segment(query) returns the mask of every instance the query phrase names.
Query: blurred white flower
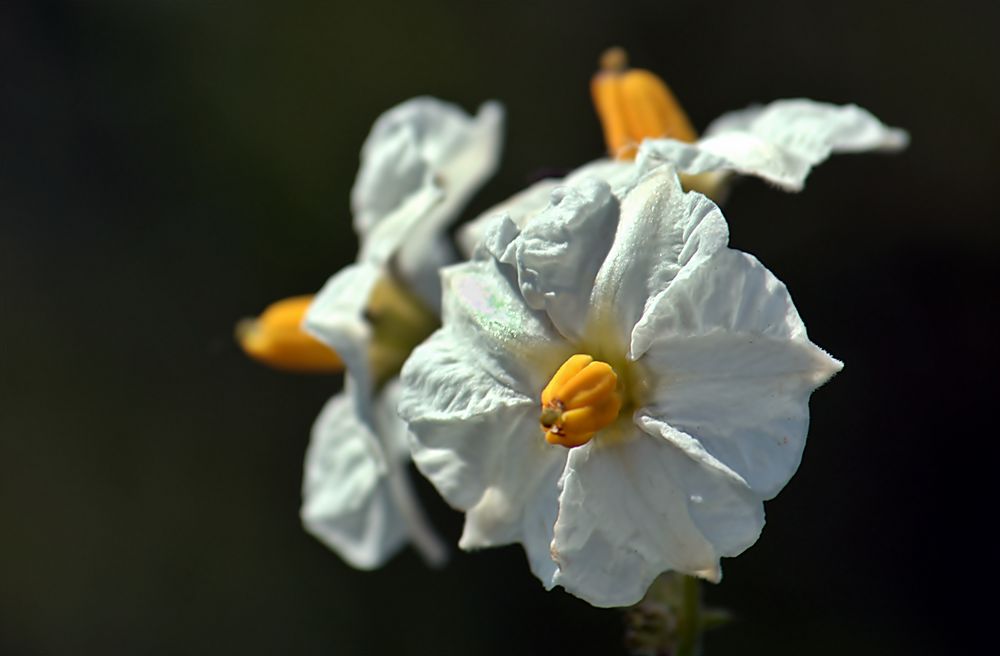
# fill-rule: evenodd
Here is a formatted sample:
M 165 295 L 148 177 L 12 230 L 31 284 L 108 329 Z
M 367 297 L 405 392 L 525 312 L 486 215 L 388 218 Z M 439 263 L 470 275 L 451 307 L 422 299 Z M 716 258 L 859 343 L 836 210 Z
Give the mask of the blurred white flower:
M 431 564 L 442 562 L 446 551 L 427 523 L 411 492 L 406 470 L 409 459 L 404 426 L 396 414 L 396 374 L 412 348 L 436 327 L 440 293 L 438 268 L 455 257 L 445 231 L 468 199 L 497 167 L 501 146 L 503 110 L 497 103 L 486 103 L 474 118 L 453 105 L 427 97 L 410 100 L 381 115 L 363 147 L 361 167 L 352 192 L 352 208 L 361 243 L 358 260 L 333 276 L 313 301 L 304 320 L 304 329 L 334 350 L 346 365 L 345 390 L 329 402 L 315 422 L 305 465 L 302 516 L 305 527 L 357 568 L 377 568 L 409 540 Z
M 908 144 L 907 132 L 887 126 L 867 111 L 854 105 L 835 105 L 804 99 L 788 99 L 725 114 L 711 123 L 699 139 L 683 110 L 665 83 L 650 71 L 626 68 L 624 51 L 611 48 L 602 59 L 602 69 L 592 80 L 592 94 L 612 158 L 598 159 L 569 174 L 565 179 L 545 179 L 484 213 L 461 229 L 458 242 L 467 256 L 483 238 L 491 221 L 505 213 L 519 227 L 547 206 L 549 193 L 559 185 L 570 185 L 585 177 L 598 177 L 608 182 L 619 198 L 635 181 L 657 166 L 670 163 L 679 173 L 685 188 L 701 191 L 720 203 L 726 196 L 732 174 L 760 177 L 786 191 L 800 191 L 812 168 L 833 154 L 872 151 L 898 151 Z
M 494 222 L 472 261 L 444 269 L 443 326 L 415 350 L 403 368 L 400 413 L 411 429 L 415 463 L 453 506 L 467 512 L 460 547 L 470 549 L 521 542 L 534 572 L 547 588 L 558 585 L 596 606 L 619 606 L 637 603 L 657 574 L 671 569 L 713 580 L 721 578 L 720 557 L 737 555 L 756 541 L 765 519 L 761 502 L 776 495 L 796 470 L 805 444 L 809 395 L 842 366 L 810 341 L 784 285 L 751 256 L 728 248 L 728 227 L 719 209 L 703 195 L 683 192 L 673 168 L 660 165 L 616 195 L 608 183 L 591 177 L 554 191 L 551 203 L 522 228 L 506 217 Z

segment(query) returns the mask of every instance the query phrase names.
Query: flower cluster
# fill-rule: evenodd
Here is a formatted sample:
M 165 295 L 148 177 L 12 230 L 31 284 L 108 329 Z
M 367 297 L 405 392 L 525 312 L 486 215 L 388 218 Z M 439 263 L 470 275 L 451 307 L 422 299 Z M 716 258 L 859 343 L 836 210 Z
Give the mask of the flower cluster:
M 447 229 L 499 161 L 502 110 L 489 102 L 473 118 L 447 103 L 419 97 L 379 117 L 364 147 L 351 203 L 361 247 L 357 262 L 335 274 L 317 296 L 281 322 L 260 319 L 240 328 L 241 342 L 250 354 L 278 365 L 314 361 L 346 368 L 344 391 L 331 398 L 316 421 L 306 461 L 302 514 L 306 528 L 357 568 L 377 567 L 409 541 L 433 564 L 446 553 L 410 491 L 409 459 L 451 506 L 464 512 L 463 550 L 522 543 L 532 571 L 548 589 L 557 585 L 599 607 L 636 604 L 659 573 L 673 571 L 719 581 L 721 557 L 736 556 L 756 541 L 764 524 L 763 502 L 775 496 L 794 474 L 806 443 L 809 395 L 843 366 L 811 341 L 785 286 L 753 256 L 729 248 L 727 222 L 718 206 L 733 175 L 752 175 L 790 192 L 800 190 L 809 171 L 832 153 L 902 149 L 908 137 L 856 107 L 788 99 L 723 115 L 699 137 L 667 88 L 651 73 L 627 69 L 622 58 L 611 56 L 591 87 L 612 157 L 589 163 L 560 180 L 543 180 L 461 227 L 458 259 Z

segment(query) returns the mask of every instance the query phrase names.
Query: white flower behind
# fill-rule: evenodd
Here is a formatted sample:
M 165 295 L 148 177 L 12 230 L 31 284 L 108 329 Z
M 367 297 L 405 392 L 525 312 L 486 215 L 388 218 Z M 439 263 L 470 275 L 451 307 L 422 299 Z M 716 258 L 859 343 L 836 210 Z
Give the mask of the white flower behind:
M 494 171 L 500 158 L 503 111 L 497 103 L 486 103 L 474 118 L 453 105 L 424 96 L 403 103 L 379 117 L 362 149 L 362 163 L 352 193 L 352 208 L 361 243 L 357 261 L 331 277 L 309 308 L 303 328 L 335 350 L 346 365 L 345 390 L 329 401 L 315 423 L 305 465 L 302 516 L 304 527 L 356 567 L 368 569 L 379 566 L 410 541 L 431 565 L 445 558 L 445 548 L 430 528 L 412 493 L 406 470 L 409 460 L 405 427 L 396 413 L 397 383 L 394 376 L 412 348 L 436 326 L 440 294 L 438 267 L 455 257 L 445 232 L 470 197 Z
M 591 178 L 554 191 L 551 204 L 520 228 L 507 215 L 492 224 L 473 261 L 444 270 L 444 326 L 413 352 L 403 369 L 400 411 L 413 436 L 414 462 L 453 506 L 467 512 L 460 547 L 471 549 L 520 542 L 534 572 L 548 589 L 557 585 L 599 607 L 635 604 L 658 574 L 669 569 L 718 581 L 721 557 L 737 555 L 756 541 L 764 521 L 762 502 L 777 494 L 797 468 L 806 439 L 809 394 L 842 366 L 811 342 L 784 286 L 751 256 L 727 248 L 728 229 L 720 210 L 702 194 L 682 192 L 674 169 L 661 165 L 616 194 L 606 182 Z M 543 411 L 541 401 L 576 355 L 584 354 L 614 373 L 619 412 L 571 435 L 568 410 L 564 434 Z M 609 407 L 593 387 L 585 411 Z M 581 446 L 560 446 L 571 436 Z
M 667 164 L 685 176 L 714 176 L 707 179 L 684 178 L 700 191 L 698 182 L 707 183 L 723 196 L 727 179 L 734 174 L 758 177 L 788 192 L 800 192 L 810 172 L 832 154 L 874 151 L 895 152 L 905 148 L 910 138 L 904 130 L 886 126 L 869 112 L 855 105 L 836 105 L 804 99 L 783 99 L 767 104 L 725 114 L 713 121 L 699 140 L 690 143 L 674 139 L 649 138 L 640 143 L 635 160 L 597 159 L 572 172 L 565 179 L 545 179 L 485 212 L 462 228 L 459 234 L 459 243 L 466 255 L 471 254 L 497 216 L 506 213 L 520 227 L 546 207 L 550 191 L 561 185 L 572 185 L 585 177 L 596 177 L 608 182 L 619 197 L 639 178 L 659 166 Z

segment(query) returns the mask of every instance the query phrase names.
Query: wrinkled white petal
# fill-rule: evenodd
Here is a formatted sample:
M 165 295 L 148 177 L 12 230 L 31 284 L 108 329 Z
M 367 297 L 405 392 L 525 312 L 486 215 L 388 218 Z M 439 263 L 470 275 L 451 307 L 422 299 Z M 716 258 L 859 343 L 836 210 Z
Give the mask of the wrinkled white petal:
M 485 103 L 474 119 L 456 106 L 430 97 L 418 97 L 405 102 L 387 111 L 377 119 L 362 149 L 360 170 L 351 193 L 351 203 L 356 229 L 363 237 L 382 220 L 403 205 L 412 195 L 429 186 L 435 186 L 449 190 L 447 195 L 462 197 L 468 187 L 476 188 L 495 168 L 498 161 L 501 142 L 503 110 L 497 103 Z
M 387 465 L 378 447 L 379 442 L 368 425 L 359 419 L 349 390 L 345 389 L 326 404 L 313 426 L 311 441 L 306 454 L 303 487 L 302 521 L 307 530 L 335 551 L 352 566 L 363 569 L 378 568 L 404 545 L 407 538 L 406 525 L 399 513 L 386 480 Z
M 440 427 L 455 424 L 464 432 L 461 424 L 508 409 L 537 413 L 539 401 L 536 395 L 544 384 L 544 373 L 532 376 L 529 372 L 537 358 L 550 358 L 557 369 L 566 350 L 560 348 L 550 328 L 518 299 L 505 278 L 479 270 L 486 264 L 469 263 L 452 267 L 445 272 L 446 289 L 444 315 L 445 325 L 414 350 L 404 365 L 401 376 L 404 388 L 399 408 L 400 414 L 419 439 L 433 431 L 422 426 Z M 554 356 L 546 354 L 546 346 L 553 342 Z
M 447 556 L 446 549 L 429 525 L 412 489 L 407 468 L 409 456 L 406 426 L 395 411 L 398 400 L 398 381 L 392 381 L 376 396 L 370 422 L 363 419 L 357 410 L 357 384 L 348 376 L 343 391 L 326 404 L 314 424 L 305 462 L 301 516 L 307 530 L 338 553 L 351 565 L 363 569 L 378 568 L 409 540 L 431 566 L 441 564 Z
M 619 205 L 608 184 L 590 177 L 572 186 L 560 187 L 553 191 L 550 206 L 534 218 L 497 256 L 498 261 L 514 267 L 522 296 L 532 309 L 545 311 L 558 330 L 568 339 L 577 339 L 582 335 L 590 301 L 591 286 L 609 248 L 618 222 Z
M 904 130 L 888 127 L 866 110 L 856 105 L 837 105 L 804 99 L 785 99 L 772 102 L 765 106 L 757 106 L 725 114 L 716 119 L 706 130 L 705 136 L 710 137 L 730 131 L 743 131 L 758 135 L 801 158 L 818 162 L 831 152 L 860 152 L 872 150 L 895 150 L 907 146 L 908 136 Z
M 510 377 L 496 357 L 478 351 L 453 330 L 441 329 L 414 351 L 403 370 L 404 391 L 398 410 L 410 428 L 414 463 L 454 508 L 467 511 L 460 547 L 470 549 L 519 542 L 525 544 L 534 572 L 548 576 L 553 568 L 547 554 L 547 542 L 555 515 L 553 490 L 566 455 L 564 449 L 545 443 L 538 421 L 538 401 L 503 384 Z M 546 540 L 544 550 L 530 547 L 528 535 L 537 547 L 538 539 Z
M 637 172 L 634 162 L 628 161 L 603 158 L 591 162 L 571 172 L 562 183 L 567 186 L 577 185 L 585 179 L 593 178 L 607 183 L 616 197 L 621 198 L 637 183 Z
M 639 332 L 645 310 L 665 293 L 672 281 L 695 268 L 728 242 L 728 227 L 719 209 L 709 200 L 700 194 L 683 192 L 673 168 L 666 166 L 651 171 L 625 197 L 622 203 L 620 219 L 611 249 L 604 261 L 594 283 L 590 306 L 599 330 L 604 331 L 609 324 L 614 328 L 616 339 L 627 347 L 634 328 Z M 642 351 L 633 343 L 629 356 L 634 359 L 640 356 Z
M 545 314 L 527 307 L 514 280 L 508 277 L 509 268 L 492 261 L 476 261 L 446 268 L 442 273 L 445 290 L 443 320 L 455 341 L 462 340 L 468 347 L 469 352 L 479 354 L 495 363 L 490 368 L 491 376 L 537 402 L 541 390 L 555 371 L 573 352 L 570 345 L 563 340 Z
M 439 267 L 454 261 L 455 255 L 447 239 L 446 230 L 470 198 L 496 169 L 501 151 L 503 111 L 498 103 L 484 103 L 475 119 L 454 105 L 431 98 L 422 97 L 408 101 L 390 110 L 377 120 L 362 150 L 362 164 L 352 194 L 355 225 L 362 238 L 358 260 L 381 265 L 391 264 L 395 276 L 406 284 L 428 307 L 436 309 L 441 298 L 436 272 Z
M 607 182 L 616 197 L 622 198 L 636 181 L 636 168 L 633 162 L 607 159 L 600 159 L 589 163 L 573 171 L 565 179 L 551 178 L 541 180 L 503 202 L 491 208 L 462 227 L 459 232 L 458 241 L 464 255 L 471 257 L 477 245 L 481 243 L 491 223 L 505 215 L 520 229 L 550 205 L 553 190 L 561 186 L 574 186 L 586 179 L 591 178 Z
M 445 231 L 435 236 L 429 236 L 419 241 L 415 241 L 403 246 L 392 270 L 394 277 L 428 309 L 439 317 L 441 310 L 441 269 L 458 261 L 458 255 L 450 237 Z M 410 256 L 404 261 L 402 255 L 405 251 Z
M 330 278 L 315 298 L 306 315 L 303 326 L 306 331 L 335 350 L 358 385 L 362 419 L 367 420 L 369 395 L 375 383 L 369 360 L 369 350 L 372 337 L 371 325 L 365 320 L 365 310 L 374 286 L 382 274 L 382 268 L 370 262 L 359 262 L 346 267 Z
M 467 257 L 472 257 L 477 245 L 481 243 L 491 224 L 505 216 L 518 228 L 523 227 L 533 216 L 547 208 L 553 190 L 562 184 L 561 179 L 548 178 L 539 181 L 503 202 L 491 208 L 476 218 L 460 227 L 457 239 L 462 253 Z
M 719 557 L 738 553 L 755 541 L 764 523 L 762 504 L 746 488 L 696 464 L 667 441 L 640 434 L 629 442 L 609 445 L 593 442 L 571 451 L 562 483 L 551 554 L 559 567 L 553 582 L 596 606 L 626 606 L 639 602 L 656 576 L 669 569 L 717 581 L 721 576 Z
M 412 487 L 408 465 L 410 461 L 410 440 L 409 431 L 397 411 L 401 390 L 400 379 L 395 378 L 384 385 L 377 396 L 374 415 L 375 432 L 386 455 L 387 469 L 386 481 L 395 507 L 405 525 L 407 537 L 429 565 L 436 566 L 442 565 L 447 558 L 447 549 L 429 523 Z
M 680 432 L 674 441 L 695 458 L 709 457 L 738 473 L 763 499 L 774 497 L 799 466 L 808 427 L 808 399 L 812 391 L 838 371 L 842 365 L 809 341 L 804 326 L 784 285 L 750 255 L 726 249 L 670 288 L 649 311 L 643 328 L 644 366 L 658 376 L 651 404 L 642 410 Z
M 415 229 L 426 219 L 430 225 L 429 218 L 438 214 L 438 208 L 442 207 L 446 196 L 444 190 L 433 184 L 426 184 L 409 196 L 393 211 L 385 216 L 370 230 L 362 236 L 357 260 L 385 266 L 396 255 L 407 241 L 414 238 Z M 420 240 L 418 248 L 423 248 L 427 245 Z
M 799 191 L 813 167 L 826 159 L 832 153 L 877 150 L 890 151 L 902 149 L 908 144 L 908 134 L 903 130 L 887 127 L 870 113 L 855 105 L 835 105 L 803 99 L 788 99 L 724 115 L 710 125 L 703 138 L 692 144 L 666 139 L 648 140 L 641 146 L 637 161 L 644 170 L 665 162 L 672 163 L 682 173 L 698 174 L 711 171 L 730 170 L 741 174 L 758 176 L 788 191 Z
M 501 424 L 503 417 L 493 418 L 492 423 L 481 426 L 495 443 L 491 445 L 479 445 L 482 474 L 488 482 L 479 497 L 466 508 L 465 524 L 459 546 L 464 549 L 484 548 L 520 542 L 524 545 L 534 568 L 553 571 L 549 549 L 557 506 L 553 491 L 559 480 L 566 457 L 565 452 L 541 439 L 542 432 L 537 420 L 537 410 L 532 410 L 531 414 L 523 413 L 519 419 Z M 542 540 L 542 544 L 531 544 L 533 540 Z
M 461 391 L 455 390 L 453 395 L 436 394 L 424 387 L 425 380 L 409 381 L 404 368 L 404 385 L 413 385 L 413 393 L 404 392 L 399 412 L 407 422 L 412 436 L 411 449 L 414 461 L 422 473 L 433 482 L 443 497 L 455 508 L 467 510 L 478 502 L 491 482 L 488 476 L 495 462 L 503 460 L 507 446 L 504 442 L 516 433 L 525 435 L 525 442 L 515 440 L 515 446 L 527 446 L 531 435 L 536 435 L 537 423 L 531 416 L 536 410 L 536 404 L 505 389 L 495 390 L 468 365 L 458 365 L 444 360 L 448 346 L 433 338 L 428 342 L 431 350 L 416 351 L 418 362 L 441 363 L 447 373 L 467 368 Z
M 462 147 L 443 161 L 434 178 L 434 183 L 442 190 L 443 198 L 439 205 L 419 221 L 401 245 L 395 265 L 401 277 L 411 283 L 415 292 L 432 308 L 440 304 L 440 290 L 437 270 L 445 264 L 456 261 L 457 257 L 445 230 L 459 214 L 474 194 L 496 170 L 500 159 L 503 112 L 497 103 L 487 103 L 480 111 Z

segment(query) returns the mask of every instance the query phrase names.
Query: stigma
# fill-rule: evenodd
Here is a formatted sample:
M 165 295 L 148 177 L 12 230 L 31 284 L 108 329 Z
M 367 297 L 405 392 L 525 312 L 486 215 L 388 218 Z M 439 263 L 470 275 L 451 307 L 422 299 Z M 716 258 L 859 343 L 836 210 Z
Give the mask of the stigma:
M 634 159 L 641 141 L 648 138 L 669 138 L 692 143 L 697 139 L 697 134 L 681 106 L 665 83 L 657 76 L 651 72 L 639 69 L 629 69 L 625 51 L 620 48 L 611 48 L 601 56 L 601 69 L 593 78 L 591 84 L 592 98 L 603 129 L 609 154 L 616 159 Z
M 563 363 L 541 393 L 541 411 L 540 422 L 547 442 L 570 448 L 583 445 L 590 441 L 597 432 L 612 423 L 617 417 L 622 404 L 618 388 L 618 376 L 608 363 L 594 360 L 592 356 L 584 354 L 575 354 Z
M 236 327 L 236 339 L 248 356 L 274 368 L 292 372 L 313 373 L 335 373 L 344 370 L 344 365 L 337 353 L 302 330 L 301 323 L 313 299 L 311 295 L 286 298 L 274 303 L 265 309 L 259 317 L 240 320 Z

